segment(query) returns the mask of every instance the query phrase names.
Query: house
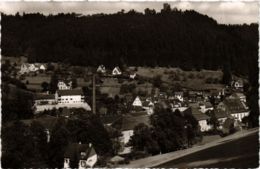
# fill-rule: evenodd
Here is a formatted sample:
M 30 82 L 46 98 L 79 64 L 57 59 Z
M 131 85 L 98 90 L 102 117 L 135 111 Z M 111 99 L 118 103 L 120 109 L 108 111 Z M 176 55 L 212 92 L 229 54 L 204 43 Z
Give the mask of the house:
M 243 82 L 240 78 L 239 80 L 234 80 L 231 82 L 231 86 L 235 88 L 236 89 L 243 89 Z
M 58 103 L 63 104 L 74 104 L 83 103 L 84 101 L 84 95 L 82 90 L 78 89 L 74 89 L 72 90 L 58 90 L 56 91 L 56 95 L 58 95 Z
M 221 127 L 222 125 L 228 117 L 229 117 L 231 116 L 224 111 L 220 109 L 214 109 L 213 112 L 218 121 Z
M 97 73 L 101 73 L 102 74 L 106 73 L 106 69 L 104 65 L 99 65 L 99 67 L 97 69 Z
M 39 105 L 43 105 L 50 104 L 48 105 L 57 104 L 57 99 L 55 98 L 55 94 L 38 93 L 37 93 L 34 98 L 35 104 Z
M 65 81 L 59 80 L 57 85 L 59 90 L 71 90 L 72 88 L 72 81 Z
M 199 104 L 200 110 L 203 114 L 204 113 L 208 111 L 209 110 L 213 110 L 213 105 L 209 102 L 203 102 Z
M 54 108 L 58 109 L 61 108 L 67 107 L 68 108 L 83 108 L 88 111 L 91 111 L 91 109 L 89 105 L 85 101 L 83 91 L 80 89 L 74 89 L 70 90 L 57 90 L 53 97 L 53 95 L 52 94 L 48 94 L 44 95 L 44 98 L 41 94 L 40 98 L 38 95 L 35 99 L 34 110 L 35 113 L 43 112 L 42 111 L 46 110 L 50 110 Z
M 142 107 L 143 105 L 141 100 L 139 96 L 137 96 L 133 102 L 132 105 L 135 107 Z
M 184 100 L 183 95 L 185 94 L 181 91 L 176 91 L 178 92 L 174 92 L 174 98 L 179 100 L 179 101 L 183 102 Z
M 204 101 L 203 92 L 199 91 L 194 91 L 190 90 L 192 91 L 188 91 L 188 98 L 189 102 L 193 103 L 196 102 Z
M 209 126 L 207 122 L 210 118 L 210 117 L 200 111 L 199 108 L 194 107 L 190 107 L 184 111 L 183 110 L 183 114 L 189 114 L 193 116 L 198 122 L 200 126 L 200 129 L 202 132 L 207 131 L 211 129 L 211 128 L 210 124 Z
M 46 66 L 44 64 L 36 63 L 32 64 L 26 63 L 22 63 L 20 69 L 20 71 L 19 71 L 21 74 L 33 72 L 36 72 L 40 70 L 44 71 L 46 70 Z
M 122 137 L 120 138 L 123 149 L 118 153 L 121 154 L 127 154 L 131 152 L 131 147 L 127 146 L 127 144 L 130 140 L 131 136 L 133 136 L 134 129 L 138 124 L 142 123 L 148 126 L 150 126 L 150 122 L 149 117 L 146 113 L 145 115 L 134 116 L 128 115 L 122 117 L 120 122 L 121 122 L 120 128 L 122 135 Z
M 219 103 L 217 107 L 217 108 L 227 112 L 227 113 L 240 121 L 242 121 L 243 118 L 249 115 L 249 111 L 247 107 L 243 104 L 244 103 L 239 100 L 241 99 L 233 98 L 235 99 L 231 98 L 226 98 L 224 101 Z
M 188 107 L 186 103 L 182 102 L 172 102 L 174 103 L 170 103 L 172 112 L 176 112 L 174 111 L 179 110 L 181 112 L 185 111 Z
M 142 105 L 143 109 L 145 109 L 148 115 L 150 115 L 154 113 L 154 103 L 150 100 L 145 100 L 143 103 L 143 107 Z
M 64 169 L 74 168 L 76 167 L 71 165 L 74 164 L 78 164 L 78 169 L 94 168 L 93 167 L 97 161 L 97 154 L 94 148 L 90 142 L 88 146 L 88 144 L 74 143 L 73 143 L 71 144 L 69 144 L 65 151 L 64 158 Z
M 229 98 L 234 99 L 240 99 L 240 101 L 246 103 L 246 97 L 243 93 L 239 92 L 235 92 L 237 93 L 233 93 L 230 97 L 229 95 Z
M 112 70 L 112 75 L 116 76 L 117 75 L 121 75 L 122 73 L 119 67 L 118 66 L 116 67 Z
M 45 71 L 47 69 L 45 65 L 41 64 L 39 68 L 41 70 Z
M 134 72 L 130 72 L 129 78 L 131 79 L 135 79 L 136 75 L 136 73 Z

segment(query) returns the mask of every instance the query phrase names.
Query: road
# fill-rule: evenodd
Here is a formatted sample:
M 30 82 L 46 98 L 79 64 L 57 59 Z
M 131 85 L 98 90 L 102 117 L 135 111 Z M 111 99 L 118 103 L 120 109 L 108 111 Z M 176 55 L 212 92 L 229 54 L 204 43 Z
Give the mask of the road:
M 222 142 L 224 143 L 210 148 L 199 151 L 185 156 L 171 161 L 160 165 L 154 167 L 167 168 L 171 167 L 176 168 L 194 168 L 192 167 L 200 168 L 231 168 L 258 168 L 259 164 L 258 151 L 259 153 L 259 144 L 258 133 L 256 132 L 249 135 L 238 139 L 232 140 L 226 140 Z

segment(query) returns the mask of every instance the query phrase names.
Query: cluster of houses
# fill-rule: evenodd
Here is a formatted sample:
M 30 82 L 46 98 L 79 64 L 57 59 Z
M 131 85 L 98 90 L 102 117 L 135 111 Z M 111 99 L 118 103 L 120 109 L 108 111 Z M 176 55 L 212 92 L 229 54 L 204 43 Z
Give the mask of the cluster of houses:
M 121 142 L 122 148 L 118 155 L 123 155 L 127 154 L 131 152 L 131 148 L 127 144 L 133 134 L 134 127 L 140 123 L 143 123 L 150 126 L 149 116 L 154 113 L 154 109 L 157 104 L 159 104 L 166 108 L 170 109 L 174 114 L 177 109 L 183 114 L 190 114 L 197 120 L 200 127 L 201 132 L 205 132 L 211 130 L 213 127 L 213 125 L 209 123 L 210 117 L 209 113 L 213 113 L 219 122 L 219 129 L 222 129 L 222 126 L 227 119 L 232 119 L 238 122 L 242 122 L 243 118 L 249 116 L 249 110 L 246 104 L 246 100 L 244 94 L 240 92 L 236 92 L 232 94 L 221 99 L 224 93 L 223 89 L 217 92 L 219 94 L 211 95 L 220 100 L 214 106 L 210 103 L 209 99 L 209 95 L 201 91 L 187 91 L 188 96 L 185 96 L 185 92 L 181 91 L 174 92 L 172 96 L 168 96 L 167 94 L 162 92 L 155 96 L 144 97 L 138 96 L 135 97 L 132 102 L 132 110 L 130 114 L 124 116 L 120 119 L 122 124 L 120 129 L 122 133 Z M 112 122 L 107 123 L 107 125 L 112 126 L 115 124 L 117 124 L 119 119 L 114 118 Z
M 19 73 L 22 74 L 27 74 L 32 72 L 33 73 L 39 72 L 40 71 L 44 71 L 42 72 L 46 71 L 47 67 L 46 64 L 38 63 L 23 63 L 21 66 Z
M 114 70 L 113 68 L 111 74 L 113 76 L 117 76 L 124 75 L 124 74 L 121 69 L 117 66 L 115 68 L 114 66 Z M 104 65 L 99 65 L 96 72 L 100 74 L 108 74 L 108 72 L 105 67 Z M 136 73 L 135 71 L 129 71 L 131 72 L 126 72 L 127 74 L 125 75 L 129 76 L 130 79 L 135 79 L 137 74 Z

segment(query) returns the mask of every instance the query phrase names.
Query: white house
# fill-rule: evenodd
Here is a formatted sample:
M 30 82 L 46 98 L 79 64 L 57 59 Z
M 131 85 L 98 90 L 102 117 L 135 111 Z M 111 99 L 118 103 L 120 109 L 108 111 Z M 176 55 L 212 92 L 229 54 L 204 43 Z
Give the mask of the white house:
M 46 70 L 46 66 L 42 64 L 41 64 L 39 68 L 41 70 L 45 71 Z
M 84 96 L 82 90 L 78 90 L 76 89 L 74 90 L 60 90 L 56 91 L 56 95 L 58 95 L 58 103 L 63 104 L 76 104 L 83 103 L 84 101 Z
M 246 107 L 245 106 L 240 100 L 241 99 L 238 99 L 226 98 L 224 101 L 218 104 L 217 108 L 227 112 L 227 114 L 231 115 L 231 116 L 240 121 L 242 121 L 243 118 L 249 115 L 249 109 Z
M 112 70 L 112 75 L 115 75 L 113 76 L 117 75 L 121 75 L 122 73 L 119 67 L 118 66 L 116 67 Z
M 132 104 L 134 107 L 142 107 L 143 105 L 141 100 L 139 96 L 137 96 Z
M 102 73 L 102 74 L 106 73 L 106 69 L 104 65 L 100 65 L 97 69 L 97 73 Z
M 22 65 L 21 63 L 20 73 L 22 74 L 31 72 L 35 72 L 40 70 L 44 71 L 46 70 L 46 66 L 44 64 L 36 63 L 35 64 L 23 63 Z
M 198 110 L 200 109 L 194 107 L 190 107 L 183 112 L 185 114 L 189 114 L 193 116 L 198 122 L 199 123 L 201 132 L 207 131 L 211 129 L 211 127 L 207 122 L 208 119 L 209 121 L 210 117 Z
M 71 90 L 72 88 L 72 81 L 67 82 L 63 81 L 60 80 L 60 82 L 59 80 L 57 85 L 59 90 Z
M 144 101 L 142 105 L 142 108 L 146 110 L 147 114 L 150 115 L 154 113 L 154 103 L 150 100 L 148 99 Z
M 184 101 L 183 94 L 183 92 L 181 91 L 177 92 L 174 92 L 174 98 L 177 99 L 182 102 Z
M 76 162 L 78 161 L 78 168 L 81 169 L 93 168 L 97 161 L 97 154 L 94 148 L 91 143 L 89 145 L 85 144 L 77 143 L 73 143 L 68 146 L 65 152 L 64 159 L 64 169 L 68 169 L 71 168 L 71 163 L 73 159 L 75 163 Z
M 129 76 L 131 80 L 132 79 L 135 79 L 136 75 L 136 73 L 135 72 L 131 72 Z

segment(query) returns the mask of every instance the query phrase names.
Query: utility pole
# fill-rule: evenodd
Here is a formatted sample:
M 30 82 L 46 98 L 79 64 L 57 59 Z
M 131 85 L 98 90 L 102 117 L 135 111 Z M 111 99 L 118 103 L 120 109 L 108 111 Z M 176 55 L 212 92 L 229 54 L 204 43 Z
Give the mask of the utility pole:
M 95 87 L 96 89 L 95 78 L 95 74 L 93 74 L 93 79 L 91 80 L 93 80 L 92 95 L 92 108 L 93 114 L 96 114 L 96 94 Z

